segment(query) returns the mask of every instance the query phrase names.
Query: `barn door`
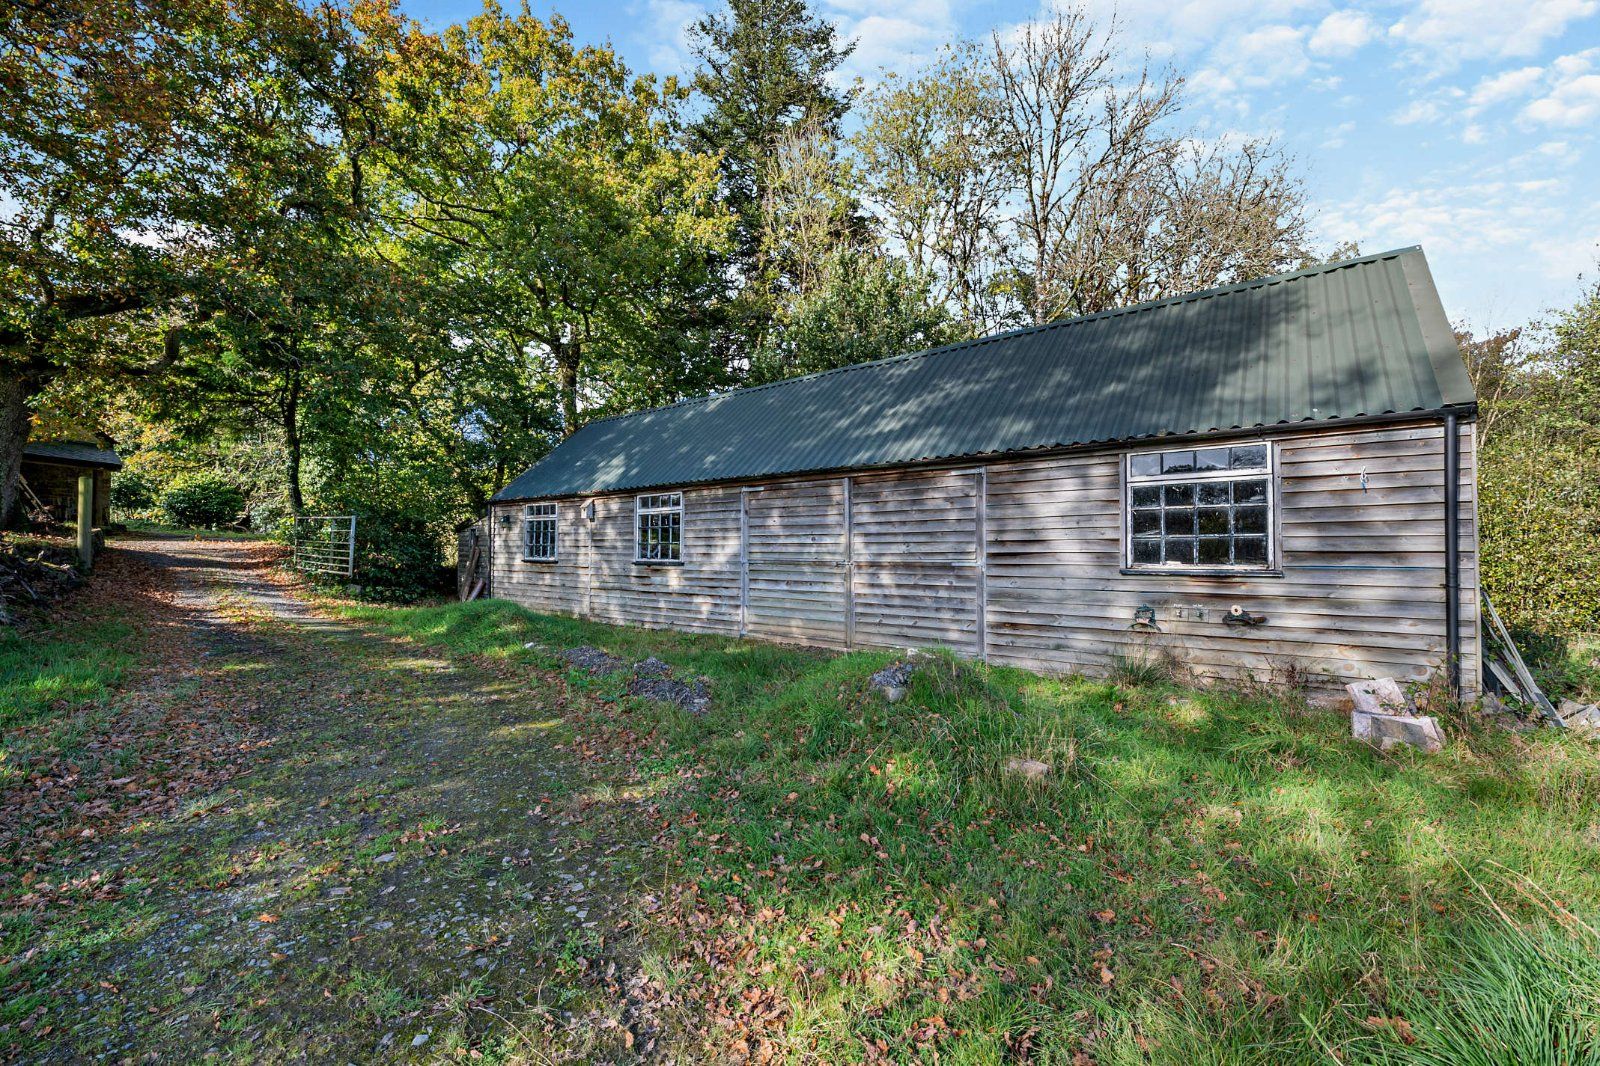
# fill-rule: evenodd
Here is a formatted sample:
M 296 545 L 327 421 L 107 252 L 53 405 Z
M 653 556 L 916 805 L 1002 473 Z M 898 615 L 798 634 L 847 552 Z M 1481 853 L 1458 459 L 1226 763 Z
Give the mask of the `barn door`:
M 744 632 L 752 637 L 834 647 L 846 646 L 849 585 L 847 575 L 846 483 L 841 479 L 768 485 L 742 491 L 742 555 L 741 596 Z
M 980 470 L 935 470 L 852 477 L 851 482 L 851 562 L 854 645 L 865 647 L 909 647 L 948 646 L 966 654 L 983 655 L 983 517 L 984 473 Z

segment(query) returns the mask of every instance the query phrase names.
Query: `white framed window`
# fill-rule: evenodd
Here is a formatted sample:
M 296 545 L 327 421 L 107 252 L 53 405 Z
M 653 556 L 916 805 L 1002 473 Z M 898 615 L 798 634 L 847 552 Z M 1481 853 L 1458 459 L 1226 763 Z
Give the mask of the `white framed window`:
M 682 523 L 683 505 L 681 493 L 658 493 L 637 496 L 635 501 L 636 561 L 648 563 L 677 563 L 682 561 Z
M 1175 569 L 1250 571 L 1271 570 L 1274 563 L 1275 453 L 1271 443 L 1259 441 L 1241 444 L 1130 453 L 1125 458 L 1125 565 L 1131 569 L 1171 570 Z
M 524 559 L 530 561 L 555 561 L 558 557 L 557 524 L 557 504 L 553 503 L 528 504 L 524 507 L 522 535 Z

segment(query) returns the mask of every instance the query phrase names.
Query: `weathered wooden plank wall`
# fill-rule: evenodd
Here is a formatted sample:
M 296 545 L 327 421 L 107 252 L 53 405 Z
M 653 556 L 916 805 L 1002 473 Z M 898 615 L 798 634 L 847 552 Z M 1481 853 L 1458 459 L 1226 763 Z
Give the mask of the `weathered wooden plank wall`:
M 978 563 L 981 552 L 977 519 L 979 475 L 973 470 L 933 470 L 852 477 L 852 576 L 856 645 L 869 647 L 947 646 L 979 655 Z
M 537 609 L 637 625 L 671 627 L 841 647 L 949 646 L 965 654 L 1046 671 L 1104 671 L 1120 656 L 1170 651 L 1202 676 L 1281 677 L 1290 662 L 1322 685 L 1381 675 L 1420 680 L 1445 656 L 1443 429 L 1436 425 L 1311 432 L 1278 438 L 1279 495 L 1277 521 L 1281 575 L 1198 576 L 1122 573 L 1121 452 L 1084 453 L 947 469 L 922 469 L 685 490 L 683 565 L 659 566 L 633 562 L 633 494 L 560 502 L 558 562 L 536 563 L 521 559 L 519 505 L 509 529 L 495 522 L 495 591 Z M 1461 594 L 1464 681 L 1475 691 L 1478 669 L 1475 427 L 1462 425 Z M 1234 603 L 1267 621 L 1252 627 L 1230 627 L 1223 620 Z M 1154 608 L 1160 633 L 1129 629 L 1140 606 Z
M 1279 530 L 1283 576 L 1214 577 L 1120 573 L 1122 526 L 1119 468 L 1102 456 L 1089 456 L 1004 464 L 989 467 L 989 654 L 992 661 L 1056 670 L 1105 669 L 1116 656 L 1169 650 L 1202 675 L 1226 675 L 1245 669 L 1264 677 L 1291 660 L 1329 682 L 1380 675 L 1418 680 L 1445 659 L 1443 430 L 1434 426 L 1290 438 L 1280 443 Z M 1468 426 L 1462 449 L 1462 602 L 1464 675 L 1475 676 L 1477 579 L 1473 450 Z M 1140 605 L 1155 607 L 1162 633 L 1133 632 L 1127 625 Z M 1268 622 L 1248 628 L 1228 627 L 1223 618 L 1234 603 Z
M 752 637 L 837 647 L 847 644 L 846 484 L 841 478 L 774 483 L 744 492 L 748 584 L 745 632 Z

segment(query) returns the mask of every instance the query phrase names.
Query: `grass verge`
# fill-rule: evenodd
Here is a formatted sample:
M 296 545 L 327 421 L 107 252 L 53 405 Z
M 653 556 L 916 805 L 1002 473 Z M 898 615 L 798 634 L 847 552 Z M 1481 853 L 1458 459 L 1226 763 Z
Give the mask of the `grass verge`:
M 116 686 L 135 659 L 130 647 L 134 638 L 133 627 L 124 620 L 95 618 L 68 625 L 20 630 L 0 629 L 0 731 L 37 723 L 47 712 L 63 714 L 105 696 Z
M 819 1061 L 876 1060 L 1135 1062 L 1460 1061 L 1464 1047 L 1484 1049 L 1483 1061 L 1600 1062 L 1600 980 L 1583 916 L 1600 909 L 1600 761 L 1586 744 L 1552 733 L 1518 737 L 1457 720 L 1445 753 L 1380 755 L 1347 739 L 1344 718 L 1271 693 L 1185 690 L 1146 676 L 1115 683 L 1035 675 L 937 658 L 917 672 L 906 700 L 888 705 L 866 682 L 892 653 L 842 655 L 545 617 L 492 601 L 424 608 L 342 607 L 367 625 L 453 653 L 546 670 L 562 667 L 552 650 L 589 642 L 632 661 L 651 654 L 711 682 L 715 705 L 702 717 L 625 696 L 625 677 L 566 676 L 591 724 L 634 736 L 673 875 L 640 906 L 668 995 L 698 1005 L 706 1043 L 725 1053 Z M 1022 779 L 1004 769 L 1012 757 L 1049 763 L 1044 779 Z

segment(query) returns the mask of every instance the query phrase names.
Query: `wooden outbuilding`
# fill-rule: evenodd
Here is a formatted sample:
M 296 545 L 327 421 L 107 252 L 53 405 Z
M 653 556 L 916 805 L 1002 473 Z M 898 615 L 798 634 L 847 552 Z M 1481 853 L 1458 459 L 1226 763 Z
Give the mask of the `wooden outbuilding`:
M 111 475 L 122 467 L 122 460 L 107 443 L 98 441 L 32 441 L 24 445 L 21 470 L 24 493 L 24 509 L 35 512 L 42 510 L 52 522 L 77 523 L 80 477 L 91 476 L 93 485 L 93 527 L 103 528 L 109 524 L 110 490 Z
M 1052 672 L 1103 672 L 1122 659 L 1170 654 L 1201 677 L 1307 678 L 1315 686 L 1389 675 L 1408 682 L 1449 676 L 1469 697 L 1479 689 L 1475 396 L 1422 252 L 1411 248 L 590 422 L 496 496 L 487 519 L 492 593 L 536 609 L 598 620 L 844 648 L 944 646 L 975 658 Z

